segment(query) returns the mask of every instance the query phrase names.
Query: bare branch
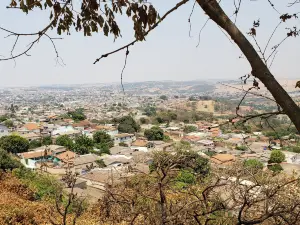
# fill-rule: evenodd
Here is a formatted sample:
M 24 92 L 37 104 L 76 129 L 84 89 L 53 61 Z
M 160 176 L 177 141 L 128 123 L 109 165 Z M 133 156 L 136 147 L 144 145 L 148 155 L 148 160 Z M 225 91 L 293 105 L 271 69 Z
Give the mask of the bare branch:
M 264 55 L 270 42 L 278 27 L 281 25 L 282 21 L 280 21 L 273 31 L 269 39 L 268 40 L 268 41 L 264 49 L 263 53 Z
M 5 58 L 0 58 L 0 61 L 5 61 L 18 58 L 19 57 L 24 55 L 29 56 L 28 53 L 32 48 L 41 38 L 41 37 L 45 35 L 48 30 L 52 27 L 54 21 L 56 21 L 62 13 L 67 6 L 69 3 L 70 5 L 71 0 L 67 0 L 64 4 L 60 11 L 58 12 L 47 26 L 40 31 L 39 32 L 29 33 L 18 33 L 7 29 L 2 27 L 0 27 L 0 30 L 2 30 L 10 34 L 6 37 L 13 36 L 17 36 L 17 39 L 13 47 L 12 51 L 13 51 L 18 40 L 20 36 L 37 36 L 37 38 L 28 45 L 27 49 L 26 49 L 22 52 L 16 55 L 12 55 L 11 53 L 11 57 Z M 53 39 L 52 39 L 48 36 L 52 43 L 53 45 Z M 55 45 L 54 46 L 55 50 L 57 54 L 57 51 Z
M 191 23 L 191 17 L 193 14 L 195 6 L 197 2 L 196 0 L 195 0 L 193 5 L 192 10 L 190 14 L 188 19 L 189 27 L 189 37 L 191 37 L 192 24 Z
M 202 27 L 199 32 L 198 38 L 198 42 L 196 47 L 198 47 L 200 44 L 201 38 L 201 34 L 206 25 L 210 19 L 211 18 L 208 18 Z
M 145 37 L 154 29 L 169 15 L 173 12 L 177 10 L 180 7 L 188 2 L 190 0 L 183 0 L 178 3 L 172 8 L 164 14 L 158 22 L 157 22 L 146 31 L 143 35 Z M 108 53 L 101 55 L 101 57 L 97 58 L 94 62 L 93 64 L 95 64 L 101 60 L 103 58 L 105 58 L 112 54 L 116 53 L 122 50 L 126 49 L 131 46 L 132 46 L 137 42 L 140 40 L 136 39 L 135 40 L 121 47 L 120 48 Z
M 125 93 L 123 83 L 123 73 L 125 68 L 127 64 L 127 60 L 129 53 L 128 46 L 126 52 L 126 53 L 124 66 L 121 73 L 121 85 L 123 92 L 124 95 Z

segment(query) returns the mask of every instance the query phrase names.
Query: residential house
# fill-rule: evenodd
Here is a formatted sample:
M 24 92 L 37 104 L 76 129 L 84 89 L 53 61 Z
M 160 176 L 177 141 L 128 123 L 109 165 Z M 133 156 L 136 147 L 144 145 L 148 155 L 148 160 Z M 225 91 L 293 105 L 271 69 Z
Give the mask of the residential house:
M 111 155 L 123 155 L 125 151 L 126 152 L 132 150 L 130 147 L 119 146 L 115 146 L 111 148 L 110 147 L 110 151 Z
M 25 133 L 27 134 L 23 134 L 19 135 L 21 136 L 28 140 L 29 142 L 33 140 L 40 140 L 41 139 L 41 135 L 40 135 L 36 133 Z
M 114 136 L 114 143 L 115 145 L 119 145 L 119 143 L 124 143 L 130 145 L 131 145 L 132 142 L 136 140 L 136 138 L 134 134 L 122 133 L 120 134 L 118 134 Z
M 22 128 L 17 129 L 17 132 L 21 134 L 32 133 L 40 133 L 40 128 L 39 124 L 35 123 L 27 123 L 25 124 L 21 127 Z
M 91 124 L 88 120 L 85 120 L 81 121 L 77 123 L 72 124 L 73 128 L 75 128 L 77 130 L 81 130 L 81 131 L 91 126 Z
M 103 159 L 104 162 L 107 167 L 119 167 L 130 163 L 131 161 L 132 163 L 132 156 L 118 155 L 106 155 Z
M 91 154 L 80 155 L 75 157 L 74 161 L 74 165 L 75 171 L 79 172 L 81 174 L 85 173 L 88 169 L 88 167 L 92 167 L 97 165 L 96 162 L 96 161 L 101 159 L 101 157 L 97 155 L 90 153 Z
M 209 149 L 213 149 L 215 146 L 213 141 L 209 140 L 200 140 L 196 142 L 198 143 L 197 144 L 204 147 Z
M 110 126 L 105 126 L 99 125 L 94 128 L 97 130 L 103 131 L 113 137 L 117 135 L 118 133 L 118 129 L 116 127 Z
M 69 133 L 75 131 L 75 129 L 70 125 L 66 125 L 68 126 L 62 126 L 58 127 L 51 132 L 52 136 L 59 135 L 65 135 L 63 134 Z
M 49 166 L 53 167 L 54 166 L 59 163 L 59 159 L 56 157 L 60 154 L 66 151 L 66 148 L 62 146 L 54 145 L 48 145 L 50 146 L 45 146 L 39 147 L 29 152 L 20 153 L 17 155 L 21 158 L 21 162 L 26 168 L 35 169 L 39 168 L 41 163 L 49 163 Z
M 149 144 L 148 141 L 144 140 L 137 140 L 133 142 L 130 147 L 132 149 L 138 151 L 148 152 L 148 148 Z
M 225 143 L 225 147 L 230 148 L 232 149 L 238 147 L 236 146 L 240 146 L 244 144 L 245 143 L 243 139 L 237 138 L 230 138 L 227 140 L 222 141 Z

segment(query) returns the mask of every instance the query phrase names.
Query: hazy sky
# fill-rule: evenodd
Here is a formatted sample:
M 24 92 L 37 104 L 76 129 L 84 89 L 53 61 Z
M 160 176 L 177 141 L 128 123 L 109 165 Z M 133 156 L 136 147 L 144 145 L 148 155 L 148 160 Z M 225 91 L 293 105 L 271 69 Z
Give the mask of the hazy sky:
M 202 33 L 200 46 L 196 48 L 199 30 L 206 21 L 206 17 L 200 7 L 196 6 L 192 19 L 192 39 L 188 34 L 189 29 L 188 18 L 193 4 L 192 0 L 168 17 L 158 28 L 149 34 L 146 42 L 138 43 L 130 49 L 130 53 L 124 75 L 124 82 L 156 80 L 235 79 L 251 71 L 246 59 L 239 59 L 241 53 L 235 45 L 231 43 L 215 24 L 211 20 Z M 107 38 L 101 33 L 95 34 L 91 37 L 84 37 L 82 33 L 72 32 L 71 36 L 63 36 L 65 40 L 56 40 L 56 46 L 66 65 L 62 67 L 55 63 L 55 53 L 50 41 L 44 37 L 30 52 L 31 57 L 24 56 L 16 60 L 16 67 L 13 61 L 0 62 L 0 75 L 1 79 L 0 86 L 14 86 L 52 84 L 70 84 L 119 82 L 124 60 L 125 52 L 121 52 L 104 59 L 94 66 L 93 61 L 102 54 L 115 49 L 132 40 L 133 36 L 132 24 L 123 16 L 120 21 L 122 35 L 123 37 L 114 42 L 112 37 Z M 268 1 L 248 1 L 243 2 L 237 24 L 245 34 L 252 25 L 254 19 L 261 19 L 261 27 L 257 30 L 259 43 L 264 46 L 279 20 L 279 15 L 268 5 Z M 37 10 L 27 15 L 16 9 L 6 9 L 5 6 L 9 4 L 10 0 L 0 0 L 0 26 L 18 32 L 35 32 L 48 25 L 49 11 L 43 11 Z M 300 38 L 291 38 L 282 47 L 275 60 L 272 70 L 275 76 L 286 79 L 291 78 L 300 78 L 298 65 L 300 56 Z M 9 56 L 11 48 L 15 40 L 14 37 L 4 38 L 7 34 L 0 30 L 0 55 Z M 161 15 L 178 2 L 174 0 L 151 0 Z M 281 13 L 299 11 L 299 5 L 295 8 L 286 8 L 288 1 L 284 0 L 272 0 Z M 285 28 L 289 25 L 284 23 L 276 34 L 270 46 L 277 44 L 286 34 Z M 18 43 L 14 53 L 21 52 L 32 39 L 23 37 Z M 233 0 L 223 0 L 222 6 L 230 16 L 234 11 Z M 299 21 L 294 21 L 290 26 L 296 24 L 300 27 Z M 51 36 L 56 37 L 53 31 Z

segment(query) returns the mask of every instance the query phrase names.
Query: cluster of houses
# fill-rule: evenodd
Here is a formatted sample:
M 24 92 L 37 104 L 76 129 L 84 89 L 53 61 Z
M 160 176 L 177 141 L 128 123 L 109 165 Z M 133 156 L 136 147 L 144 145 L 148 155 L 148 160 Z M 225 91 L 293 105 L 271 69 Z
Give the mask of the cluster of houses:
M 85 120 L 78 122 L 57 116 L 51 115 L 45 121 L 37 123 L 33 122 L 29 122 L 16 127 L 12 130 L 0 124 L 0 136 L 16 133 L 30 141 L 39 140 L 46 136 L 50 136 L 52 141 L 51 145 L 39 147 L 23 153 L 18 154 L 20 160 L 25 167 L 36 170 L 42 170 L 52 174 L 62 176 L 68 167 L 79 174 L 76 190 L 91 195 L 99 196 L 105 188 L 106 185 L 115 182 L 120 182 L 125 178 L 133 175 L 137 173 L 149 173 L 149 166 L 152 161 L 151 156 L 151 152 L 156 151 L 172 151 L 172 143 L 182 141 L 190 143 L 191 147 L 199 154 L 209 159 L 212 165 L 219 166 L 226 166 L 238 160 L 253 159 L 258 159 L 266 165 L 267 165 L 270 155 L 270 149 L 280 149 L 281 141 L 276 140 L 272 142 L 260 132 L 255 132 L 251 134 L 246 134 L 242 132 L 222 133 L 218 124 L 202 121 L 198 121 L 192 124 L 174 123 L 159 126 L 163 129 L 165 135 L 169 136 L 171 140 L 167 142 L 161 141 L 149 141 L 143 137 L 142 132 L 136 134 L 120 133 L 115 125 L 111 124 L 101 125 Z M 79 135 L 86 135 L 92 137 L 96 131 L 103 131 L 111 136 L 114 142 L 114 147 L 110 148 L 110 154 L 99 155 L 91 153 L 82 155 L 78 155 L 62 146 L 56 145 L 56 138 L 63 134 L 73 138 Z M 300 171 L 300 157 L 297 153 L 286 152 L 286 168 Z M 187 126 L 193 126 L 195 131 L 187 133 L 183 130 Z M 142 125 L 142 130 L 151 128 L 153 124 Z

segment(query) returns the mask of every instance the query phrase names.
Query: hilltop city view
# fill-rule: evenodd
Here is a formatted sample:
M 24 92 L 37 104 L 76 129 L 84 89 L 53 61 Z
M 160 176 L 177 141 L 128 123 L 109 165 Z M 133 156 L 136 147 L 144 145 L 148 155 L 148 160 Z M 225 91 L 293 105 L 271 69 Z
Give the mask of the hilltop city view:
M 299 225 L 300 221 L 300 79 L 298 64 L 299 55 L 299 0 L 259 1 L 234 0 L 225 2 L 213 0 L 152 1 L 117 0 L 111 1 L 85 0 L 7 0 L 0 3 L 0 51 L 0 225 L 204 225 Z

